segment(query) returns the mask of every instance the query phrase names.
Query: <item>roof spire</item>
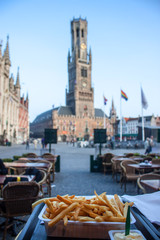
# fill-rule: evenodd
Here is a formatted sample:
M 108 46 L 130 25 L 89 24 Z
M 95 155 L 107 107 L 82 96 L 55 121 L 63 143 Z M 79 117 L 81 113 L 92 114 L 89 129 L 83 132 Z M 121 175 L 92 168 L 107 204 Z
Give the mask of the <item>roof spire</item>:
M 2 53 L 1 49 L 2 45 L 2 40 L 0 40 L 0 60 L 2 57 Z
M 19 74 L 19 66 L 17 72 L 16 87 L 19 87 L 20 89 L 20 85 Z
M 6 48 L 4 52 L 5 64 L 7 64 L 11 66 L 11 63 L 9 53 L 9 34 L 7 37 L 7 41 Z
M 92 62 L 92 58 L 91 47 L 89 49 L 89 62 L 91 63 Z
M 28 91 L 27 93 L 26 99 L 28 102 L 29 97 L 28 96 Z
M 114 101 L 112 97 L 112 110 L 114 110 Z
M 68 63 L 70 63 L 70 50 L 68 50 Z

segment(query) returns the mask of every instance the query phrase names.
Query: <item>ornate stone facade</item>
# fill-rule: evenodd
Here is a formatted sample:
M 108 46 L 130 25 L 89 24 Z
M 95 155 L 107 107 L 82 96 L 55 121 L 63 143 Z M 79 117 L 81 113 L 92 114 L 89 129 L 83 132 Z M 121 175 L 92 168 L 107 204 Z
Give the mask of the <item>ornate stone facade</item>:
M 14 143 L 21 142 L 25 141 L 28 136 L 29 130 L 29 124 L 28 117 L 29 119 L 28 110 L 28 96 L 25 101 L 23 97 L 23 102 L 20 96 L 20 91 L 21 85 L 20 87 L 19 72 L 19 67 L 17 74 L 16 83 L 14 83 L 14 78 L 12 73 L 10 77 L 10 71 L 11 63 L 9 53 L 9 37 L 7 37 L 7 42 L 6 47 L 4 51 L 4 54 L 2 54 L 2 44 L 0 44 L 0 144 L 5 144 L 6 139 L 7 141 Z M 22 117 L 23 119 L 24 117 L 23 122 L 22 121 Z M 22 132 L 22 128 L 23 130 L 23 135 Z
M 113 136 L 113 124 L 116 119 L 115 112 L 111 116 L 111 118 L 108 118 L 101 109 L 94 108 L 94 90 L 92 86 L 91 75 L 92 71 L 92 56 L 90 48 L 88 54 L 87 39 L 87 23 L 86 19 L 79 19 L 74 19 L 71 23 L 71 52 L 72 53 L 68 52 L 68 87 L 66 90 L 66 106 L 61 106 L 53 109 L 41 114 L 35 119 L 31 125 L 31 130 L 34 134 L 35 137 L 42 137 L 47 123 L 51 122 L 50 123 L 50 127 L 53 128 L 58 129 L 58 140 L 61 141 L 71 140 L 76 138 L 87 139 L 93 139 L 93 133 L 95 128 L 102 128 L 107 127 L 106 131 L 108 135 Z

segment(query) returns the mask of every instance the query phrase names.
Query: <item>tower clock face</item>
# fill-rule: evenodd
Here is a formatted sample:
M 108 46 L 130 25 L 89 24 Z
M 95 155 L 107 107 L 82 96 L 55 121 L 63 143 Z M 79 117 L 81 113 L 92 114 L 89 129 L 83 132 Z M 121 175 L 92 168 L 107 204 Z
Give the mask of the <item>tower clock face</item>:
M 84 88 L 85 86 L 86 88 L 87 84 L 84 80 L 82 84 Z
M 81 45 L 81 49 L 84 49 L 82 50 L 86 49 L 86 47 L 85 43 L 82 43 Z

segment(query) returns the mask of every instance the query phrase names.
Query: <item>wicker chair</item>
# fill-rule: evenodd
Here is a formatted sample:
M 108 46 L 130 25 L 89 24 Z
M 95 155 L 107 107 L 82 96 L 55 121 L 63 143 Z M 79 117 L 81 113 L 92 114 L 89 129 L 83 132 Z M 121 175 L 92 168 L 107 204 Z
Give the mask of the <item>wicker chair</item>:
M 147 155 L 153 158 L 154 158 L 158 155 L 155 153 L 150 153 Z
M 160 164 L 160 158 L 153 158 L 152 160 L 152 164 Z
M 128 153 L 124 156 L 127 158 L 133 157 L 134 155 L 134 153 Z
M 46 160 L 51 162 L 52 164 L 52 169 L 51 170 L 53 182 L 54 182 L 55 178 L 55 168 L 56 156 L 50 153 L 44 153 L 42 156 L 42 158 L 46 159 Z
M 146 161 L 144 160 L 152 161 L 152 157 L 150 156 L 145 156 L 143 160 Z
M 55 158 L 55 156 L 53 154 L 49 153 L 44 153 L 42 156 L 42 158 Z
M 118 183 L 118 177 L 117 179 L 118 174 L 121 174 L 122 170 L 120 165 L 121 161 L 117 160 L 114 160 L 114 158 L 111 159 L 112 167 L 112 176 L 113 180 L 115 175 L 116 176 L 116 180 Z
M 104 154 L 102 159 L 102 163 L 104 170 L 104 175 L 106 173 L 106 169 L 109 168 L 113 167 L 112 166 L 112 164 L 111 159 L 115 156 L 111 153 L 107 153 L 105 154 Z
M 37 200 L 38 195 L 39 191 L 39 186 L 37 183 L 33 182 L 9 182 L 3 189 L 2 194 L 3 198 L 0 199 L 0 213 L 1 217 L 5 217 L 6 218 L 5 227 L 3 235 L 3 240 L 6 238 L 7 230 L 7 229 L 12 225 L 8 226 L 8 222 L 9 218 L 11 218 L 19 216 L 23 216 L 31 214 L 32 210 L 32 203 Z M 20 221 L 19 218 L 18 221 Z
M 160 158 L 153 158 L 152 160 L 152 164 L 160 164 Z M 160 169 L 154 169 L 153 173 L 154 172 L 156 174 L 160 174 Z
M 144 180 L 153 180 L 160 179 L 160 175 L 159 174 L 155 174 L 149 173 L 150 174 L 145 174 L 140 176 L 137 180 L 137 184 L 140 189 L 141 189 L 144 194 L 146 193 L 150 193 L 152 192 L 147 189 L 149 188 L 145 188 L 144 185 L 143 187 L 141 181 Z
M 39 171 L 41 172 L 41 176 L 42 176 L 41 180 L 38 182 L 37 183 L 39 184 L 40 190 L 39 194 L 39 198 L 43 198 L 44 196 L 43 185 L 47 184 L 47 175 L 45 171 L 41 169 Z
M 34 153 L 29 153 L 25 155 L 27 156 L 25 157 L 30 158 L 37 158 L 38 156 Z
M 37 169 L 42 170 L 46 172 L 46 182 L 48 190 L 47 192 L 50 197 L 51 195 L 51 175 L 50 177 L 52 168 L 52 163 L 46 160 L 30 160 L 30 162 L 34 162 L 35 164 L 35 162 L 40 163 L 47 163 L 48 164 L 48 168 L 47 169 L 43 168 L 37 167 Z
M 133 160 L 125 160 L 121 162 L 120 165 L 122 169 L 121 184 L 121 188 L 124 183 L 124 190 L 126 193 L 126 185 L 127 181 L 134 181 L 136 184 L 137 179 L 140 175 L 135 173 L 135 169 L 128 166 L 130 164 L 137 164 L 139 163 Z

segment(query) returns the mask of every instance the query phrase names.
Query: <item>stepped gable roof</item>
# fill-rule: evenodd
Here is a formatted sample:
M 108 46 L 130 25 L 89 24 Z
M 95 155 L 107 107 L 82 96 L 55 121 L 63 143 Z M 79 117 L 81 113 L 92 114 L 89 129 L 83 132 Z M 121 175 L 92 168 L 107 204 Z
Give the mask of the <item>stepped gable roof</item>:
M 128 122 L 129 118 L 124 118 L 125 121 Z
M 60 106 L 58 110 L 58 115 L 73 115 L 71 108 L 72 107 L 66 106 Z
M 104 117 L 104 112 L 101 110 L 103 109 L 95 108 L 95 117 Z M 107 117 L 106 113 L 105 116 L 106 117 Z
M 140 119 L 137 117 L 138 118 L 134 117 L 136 118 L 128 118 L 128 121 L 132 121 Z

